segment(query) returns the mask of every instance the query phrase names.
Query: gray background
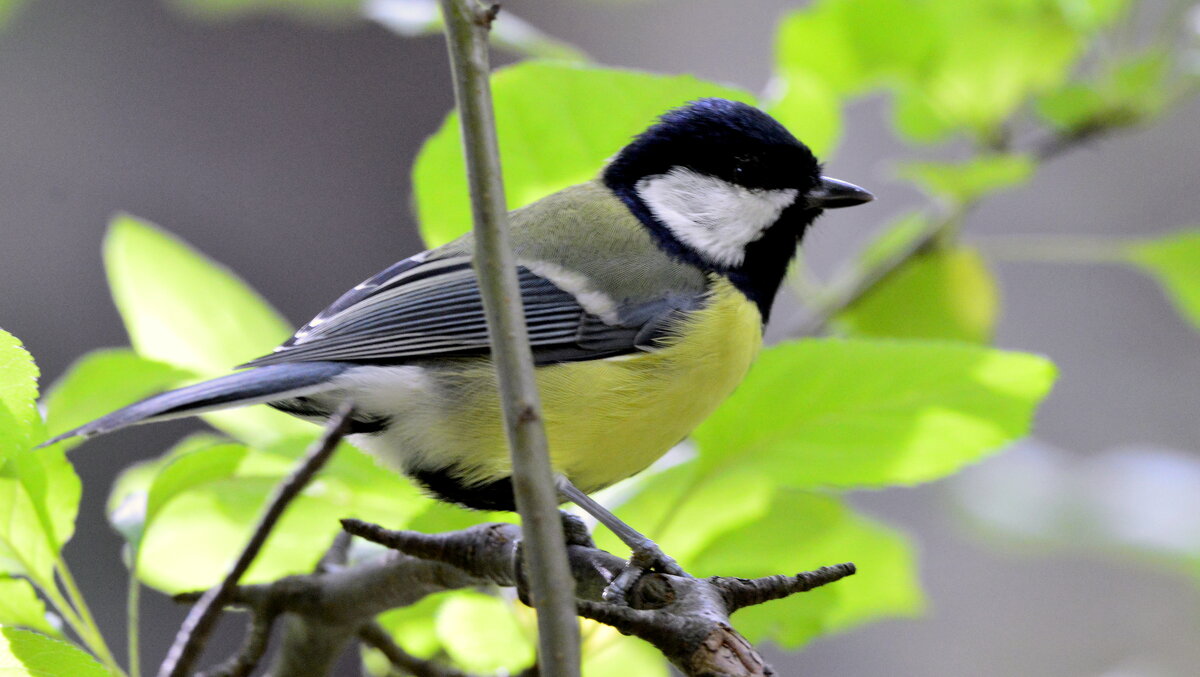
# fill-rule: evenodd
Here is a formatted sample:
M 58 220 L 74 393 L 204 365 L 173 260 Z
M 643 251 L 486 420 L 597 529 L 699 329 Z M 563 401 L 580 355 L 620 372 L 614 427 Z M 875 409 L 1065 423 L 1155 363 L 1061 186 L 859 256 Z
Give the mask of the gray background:
M 49 382 L 85 351 L 127 343 L 105 285 L 98 251 L 107 216 L 120 209 L 157 221 L 238 272 L 298 324 L 350 285 L 420 248 L 408 208 L 409 168 L 420 143 L 451 105 L 443 45 L 437 38 L 402 40 L 366 23 L 336 31 L 265 18 L 218 25 L 195 22 L 152 0 L 32 0 L 0 37 L 0 324 L 27 343 Z M 1191 675 L 1200 663 L 1195 588 L 1184 575 L 1074 548 L 1013 548 L 980 538 L 964 526 L 942 485 L 858 495 L 864 509 L 909 532 L 921 552 L 922 575 L 932 602 L 924 619 L 883 622 L 814 643 L 800 656 L 777 661 L 784 675 Z M 1061 380 L 1038 418 L 1040 437 L 1083 455 L 1130 442 L 1196 451 L 1200 342 L 1146 278 L 1117 267 L 1000 263 L 997 267 L 1005 303 L 997 344 L 1049 354 L 1061 367 Z M 1149 235 L 1200 221 L 1196 198 L 1200 106 L 1194 101 L 1151 128 L 1108 139 L 1048 164 L 1034 184 L 989 201 L 969 222 L 969 234 L 1070 233 Z M 696 74 L 761 90 L 768 75 L 773 26 L 782 10 L 796 3 L 694 1 L 597 3 L 514 0 L 507 7 L 610 64 Z M 86 487 L 79 529 L 66 554 L 114 647 L 124 642 L 124 575 L 117 538 L 101 517 L 108 486 L 119 469 L 178 438 L 191 424 L 179 423 L 139 429 L 94 441 L 73 455 Z M 900 154 L 875 100 L 853 107 L 831 173 L 874 189 L 878 203 L 826 218 L 806 244 L 819 269 L 830 270 L 889 216 L 920 203 L 919 196 L 893 179 L 893 167 L 879 160 Z M 182 615 L 158 594 L 144 597 L 145 656 L 159 661 Z M 237 627 L 225 627 L 223 638 L 232 642 Z

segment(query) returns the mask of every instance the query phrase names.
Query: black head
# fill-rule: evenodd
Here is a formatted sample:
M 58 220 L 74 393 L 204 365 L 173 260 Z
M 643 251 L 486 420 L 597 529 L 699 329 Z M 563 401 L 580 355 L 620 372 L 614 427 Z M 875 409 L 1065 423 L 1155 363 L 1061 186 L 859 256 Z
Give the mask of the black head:
M 810 150 L 772 117 L 748 104 L 722 99 L 702 99 L 663 114 L 659 122 L 648 129 L 622 150 L 605 171 L 605 179 L 610 183 L 635 183 L 641 178 L 664 173 L 679 166 L 751 188 L 768 189 L 791 188 L 806 191 L 816 185 L 820 175 L 820 165 Z
M 820 164 L 809 149 L 773 118 L 751 105 L 722 99 L 702 99 L 669 112 L 625 147 L 605 169 L 602 179 L 655 236 L 657 242 L 672 255 L 703 268 L 726 275 L 762 309 L 764 320 L 779 284 L 805 230 L 824 209 L 861 204 L 873 196 L 854 185 L 822 177 Z

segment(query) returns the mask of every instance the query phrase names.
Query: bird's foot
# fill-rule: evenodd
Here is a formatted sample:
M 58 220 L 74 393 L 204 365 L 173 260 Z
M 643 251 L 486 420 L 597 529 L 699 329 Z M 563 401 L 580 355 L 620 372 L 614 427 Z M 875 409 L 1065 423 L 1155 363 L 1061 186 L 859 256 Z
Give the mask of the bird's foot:
M 669 556 L 653 541 L 644 538 L 638 542 L 629 544 L 632 550 L 629 560 L 622 570 L 608 585 L 602 593 L 603 600 L 612 604 L 629 605 L 628 597 L 634 586 L 645 574 L 651 571 L 677 576 L 692 578 L 675 560 Z

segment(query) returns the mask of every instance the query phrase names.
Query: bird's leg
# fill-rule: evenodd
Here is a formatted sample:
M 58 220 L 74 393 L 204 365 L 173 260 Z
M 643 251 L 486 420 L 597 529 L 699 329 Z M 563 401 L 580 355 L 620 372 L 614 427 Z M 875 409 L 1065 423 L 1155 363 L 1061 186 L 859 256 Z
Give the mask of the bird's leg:
M 610 603 L 624 604 L 629 591 L 645 572 L 652 569 L 664 573 L 679 576 L 690 577 L 672 558 L 665 554 L 657 544 L 625 523 L 604 507 L 576 487 L 566 477 L 558 476 L 557 487 L 560 494 L 584 510 L 607 528 L 632 550 L 628 564 L 609 584 L 603 592 L 603 598 Z

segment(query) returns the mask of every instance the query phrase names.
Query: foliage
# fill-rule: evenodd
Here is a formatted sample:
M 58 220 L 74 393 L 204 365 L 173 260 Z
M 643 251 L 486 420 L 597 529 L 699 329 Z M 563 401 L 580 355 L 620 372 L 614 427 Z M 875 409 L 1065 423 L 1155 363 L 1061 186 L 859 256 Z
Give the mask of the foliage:
M 69 643 L 17 628 L 0 626 L 0 674 L 15 677 L 53 677 L 70 675 L 74 677 L 105 677 L 110 674 L 93 658 Z
M 695 433 L 690 456 L 646 473 L 620 489 L 620 512 L 696 573 L 752 577 L 854 560 L 861 573 L 837 585 L 740 612 L 735 619 L 746 636 L 793 646 L 882 617 L 916 615 L 923 605 L 913 550 L 906 536 L 850 507 L 845 491 L 938 480 L 1024 436 L 1056 373 L 1046 358 L 988 347 L 1000 305 L 992 273 L 978 250 L 960 240 L 962 223 L 973 204 L 1030 179 L 1046 154 L 1012 148 L 1009 132 L 1015 124 L 1038 125 L 1056 142 L 1154 118 L 1173 100 L 1179 87 L 1171 53 L 1158 50 L 1109 55 L 1083 66 L 1098 37 L 1124 19 L 1121 0 L 822 0 L 785 17 L 778 30 L 772 91 L 763 97 L 684 75 L 664 75 L 562 62 L 525 61 L 497 72 L 493 85 L 510 208 L 594 176 L 604 161 L 663 110 L 702 96 L 720 96 L 758 102 L 826 156 L 837 144 L 844 107 L 858 96 L 889 93 L 891 122 L 910 147 L 900 172 L 930 196 L 930 209 L 897 219 L 849 265 L 846 278 L 863 290 L 831 302 L 837 283 L 796 290 L 812 307 L 828 309 L 837 338 L 785 342 L 765 350 L 741 389 Z M 237 276 L 153 224 L 123 214 L 113 219 L 103 251 L 109 282 L 133 347 L 101 350 L 84 357 L 53 387 L 44 402 L 45 422 L 35 406 L 37 369 L 16 338 L 0 331 L 0 512 L 0 623 L 36 630 L 0 629 L 0 669 L 38 675 L 70 663 L 74 674 L 105 674 L 82 651 L 42 635 L 58 634 L 58 616 L 113 673 L 118 671 L 60 555 L 73 530 L 81 489 L 63 444 L 34 450 L 46 437 L 152 392 L 215 375 L 269 350 L 290 331 L 283 318 Z M 168 593 L 210 586 L 240 548 L 263 501 L 315 434 L 314 427 L 260 406 L 204 416 L 222 435 L 194 436 L 123 473 L 110 493 L 109 518 L 128 543 L 128 561 L 134 579 Z M 425 530 L 457 528 L 493 517 L 428 502 L 407 482 L 348 445 L 291 507 L 246 579 L 259 582 L 311 570 L 345 516 Z M 470 671 L 519 670 L 531 659 L 529 611 L 512 600 L 476 592 L 441 594 L 379 619 L 402 646 L 419 656 L 446 656 Z M 470 216 L 456 118 L 452 113 L 424 146 L 414 167 L 414 194 L 423 234 L 432 246 L 466 231 Z M 1155 276 L 1184 315 L 1200 329 L 1200 230 L 1123 246 L 1120 260 Z M 586 674 L 667 674 L 660 657 L 641 643 L 588 623 Z M 208 17 L 276 9 L 308 17 L 355 11 L 359 3 L 310 0 L 173 0 Z M 952 163 L 935 157 L 948 139 L 970 152 Z M 620 552 L 610 533 L 599 532 L 599 543 Z
M 18 339 L 0 329 L 0 513 L 6 517 L 0 521 L 0 571 L 3 593 L 0 605 L 0 625 L 20 625 L 49 634 L 59 633 L 41 600 L 32 593 L 35 587 L 95 655 L 114 669 L 118 669 L 82 598 L 78 594 L 60 552 L 73 533 L 81 494 L 80 482 L 60 445 L 35 450 L 34 445 L 46 438 L 45 425 L 36 407 L 38 370 Z M 24 664 L 32 671 L 38 665 L 55 665 L 58 660 L 74 661 L 71 652 L 86 656 L 71 646 L 9 628 L 0 631 L 7 643 L 0 657 L 0 666 L 17 670 Z
M 665 76 L 634 71 L 529 60 L 497 71 L 492 82 L 498 132 L 508 206 L 513 210 L 559 189 L 594 178 L 603 164 L 660 113 L 699 97 L 719 97 L 749 101 L 754 97 L 743 91 L 705 82 L 690 76 Z M 457 114 L 452 113 L 421 149 L 413 173 L 414 195 L 423 237 L 430 246 L 442 244 L 471 229 L 470 204 Z M 621 101 L 621 106 L 597 106 L 597 101 Z
M 1128 255 L 1133 263 L 1157 279 L 1182 316 L 1200 330 L 1200 227 L 1192 230 L 1184 231 L 1158 239 L 1132 244 L 1128 250 Z
M 25 0 L 0 0 L 0 29 L 3 29 L 8 22 L 17 14 Z

